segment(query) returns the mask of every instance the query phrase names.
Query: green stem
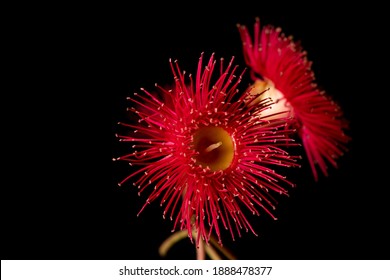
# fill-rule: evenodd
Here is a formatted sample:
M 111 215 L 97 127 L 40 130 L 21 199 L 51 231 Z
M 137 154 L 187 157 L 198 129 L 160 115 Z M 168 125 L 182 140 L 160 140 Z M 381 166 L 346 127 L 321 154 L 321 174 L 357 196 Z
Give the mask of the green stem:
M 229 250 L 221 246 L 216 239 L 212 236 L 210 238 L 211 245 L 212 244 L 224 255 L 229 259 L 231 260 L 235 260 L 236 258 Z
M 170 248 L 177 242 L 187 237 L 188 235 L 188 234 L 187 230 L 184 230 L 176 232 L 169 237 L 160 245 L 159 250 L 159 254 L 163 257 L 165 257 Z
M 197 260 L 205 260 L 206 258 L 205 250 L 205 246 L 204 242 L 201 238 L 200 234 L 198 232 L 197 237 L 197 239 L 195 244 L 199 243 L 199 247 L 196 247 L 196 252 Z

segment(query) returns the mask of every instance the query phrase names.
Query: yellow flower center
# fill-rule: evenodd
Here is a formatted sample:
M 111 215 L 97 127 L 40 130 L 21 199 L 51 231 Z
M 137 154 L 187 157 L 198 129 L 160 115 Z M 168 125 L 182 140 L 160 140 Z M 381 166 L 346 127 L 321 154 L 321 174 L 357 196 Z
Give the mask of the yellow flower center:
M 193 141 L 194 149 L 199 153 L 195 158 L 196 162 L 201 165 L 205 168 L 209 167 L 211 171 L 217 171 L 224 170 L 230 166 L 233 160 L 234 156 L 234 144 L 232 139 L 229 133 L 224 129 L 220 127 L 211 126 L 209 127 L 203 127 L 197 130 L 194 135 Z

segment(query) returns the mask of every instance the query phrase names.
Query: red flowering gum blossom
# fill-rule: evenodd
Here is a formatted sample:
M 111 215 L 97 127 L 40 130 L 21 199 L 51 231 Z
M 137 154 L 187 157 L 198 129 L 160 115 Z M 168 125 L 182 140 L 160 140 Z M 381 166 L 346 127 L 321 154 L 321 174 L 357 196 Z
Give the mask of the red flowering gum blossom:
M 120 185 L 130 180 L 139 188 L 139 193 L 150 190 L 149 196 L 141 210 L 148 204 L 159 198 L 163 209 L 163 217 L 168 217 L 174 221 L 174 229 L 187 229 L 191 240 L 193 231 L 207 243 L 214 232 L 221 244 L 221 226 L 231 232 L 232 239 L 243 230 L 255 232 L 247 218 L 247 214 L 260 215 L 260 209 L 274 217 L 272 213 L 276 203 L 273 194 L 287 194 L 286 186 L 294 186 L 284 176 L 275 171 L 275 168 L 299 166 L 296 162 L 299 157 L 290 155 L 282 148 L 297 144 L 288 136 L 295 132 L 288 127 L 286 118 L 267 119 L 267 111 L 273 103 L 268 100 L 261 101 L 255 106 L 249 106 L 244 99 L 248 99 L 249 91 L 239 94 L 237 87 L 244 73 L 236 77 L 237 66 L 232 66 L 233 58 L 225 69 L 222 58 L 220 67 L 216 67 L 216 61 L 213 54 L 204 68 L 202 54 L 199 60 L 196 76 L 188 75 L 180 70 L 177 61 L 170 63 L 175 85 L 172 90 L 167 90 L 157 85 L 153 93 L 143 89 L 141 93 L 128 98 L 134 105 L 130 110 L 138 116 L 138 122 L 120 124 L 129 129 L 129 135 L 117 135 L 121 141 L 130 143 L 130 152 L 114 160 L 128 161 L 133 166 L 139 165 L 138 169 L 123 180 Z M 212 75 L 219 69 L 219 75 Z
M 296 128 L 299 136 L 302 140 L 315 180 L 318 180 L 317 166 L 327 177 L 327 162 L 337 168 L 337 160 L 347 149 L 346 145 L 350 138 L 344 132 L 348 125 L 339 106 L 326 95 L 324 91 L 320 91 L 315 83 L 314 73 L 311 69 L 311 62 L 307 60 L 307 55 L 298 42 L 293 42 L 292 37 L 287 37 L 282 33 L 280 28 L 275 28 L 269 24 L 261 29 L 258 17 L 255 22 L 253 40 L 246 26 L 238 26 L 243 45 L 243 50 L 246 63 L 251 68 L 251 74 L 254 84 L 250 94 L 255 95 L 268 88 L 267 96 L 277 104 L 272 108 L 272 112 L 281 111 L 287 116 L 292 117 L 291 125 Z M 263 95 L 256 100 L 262 100 L 266 95 Z

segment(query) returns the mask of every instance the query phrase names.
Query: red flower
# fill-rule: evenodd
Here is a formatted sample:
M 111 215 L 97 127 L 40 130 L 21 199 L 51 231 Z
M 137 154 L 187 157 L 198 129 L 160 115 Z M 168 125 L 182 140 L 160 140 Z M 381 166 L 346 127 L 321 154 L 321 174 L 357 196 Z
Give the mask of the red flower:
M 246 63 L 251 69 L 251 77 L 255 81 L 252 91 L 252 96 L 268 88 L 267 95 L 262 95 L 257 101 L 267 96 L 275 101 L 274 111 L 284 111 L 284 114 L 292 117 L 292 123 L 301 139 L 307 155 L 315 180 L 318 180 L 317 167 L 327 176 L 327 163 L 337 167 L 336 160 L 347 150 L 346 144 L 350 139 L 344 132 L 348 127 L 342 111 L 339 106 L 326 95 L 324 91 L 320 91 L 315 82 L 314 74 L 311 68 L 311 62 L 307 60 L 307 55 L 298 42 L 293 41 L 291 37 L 287 37 L 282 33 L 280 28 L 275 28 L 270 25 L 260 28 L 260 22 L 257 17 L 254 27 L 254 37 L 253 41 L 246 27 L 238 25 L 243 45 L 243 50 Z
M 247 213 L 259 215 L 259 207 L 273 217 L 271 212 L 276 201 L 271 197 L 272 192 L 280 194 L 288 194 L 283 185 L 293 185 L 272 168 L 298 166 L 296 162 L 297 157 L 291 156 L 281 148 L 285 146 L 296 145 L 288 136 L 291 132 L 284 118 L 265 120 L 268 108 L 272 103 L 268 100 L 261 101 L 258 106 L 248 106 L 244 99 L 248 96 L 249 91 L 237 97 L 238 92 L 237 88 L 244 72 L 237 78 L 235 74 L 237 67 L 232 65 L 233 57 L 225 70 L 221 59 L 220 76 L 213 77 L 217 63 L 212 55 L 206 67 L 203 69 L 203 53 L 199 60 L 196 76 L 187 76 L 180 69 L 177 62 L 170 62 L 175 84 L 173 90 L 168 90 L 156 85 L 160 97 L 142 88 L 142 93 L 129 98 L 137 107 L 130 110 L 138 115 L 138 121 L 133 124 L 120 123 L 125 127 L 131 129 L 129 135 L 118 135 L 121 141 L 130 142 L 131 152 L 114 160 L 128 161 L 132 165 L 140 165 L 140 168 L 123 180 L 120 185 L 129 180 L 133 180 L 140 193 L 147 189 L 152 190 L 141 212 L 146 205 L 160 197 L 163 208 L 163 216 L 174 220 L 174 228 L 187 229 L 191 240 L 193 228 L 207 243 L 213 231 L 221 243 L 221 225 L 230 231 L 232 238 L 243 229 L 255 232 L 247 218 Z

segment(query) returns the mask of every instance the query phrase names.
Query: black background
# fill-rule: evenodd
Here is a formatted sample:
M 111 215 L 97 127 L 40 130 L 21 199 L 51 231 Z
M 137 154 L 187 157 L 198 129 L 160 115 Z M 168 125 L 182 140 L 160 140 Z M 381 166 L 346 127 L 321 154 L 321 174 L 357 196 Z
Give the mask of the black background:
M 117 183 L 130 172 L 126 165 L 110 160 L 125 152 L 127 148 L 114 137 L 118 122 L 126 119 L 127 96 L 143 87 L 152 88 L 155 82 L 162 83 L 171 79 L 168 58 L 178 59 L 182 68 L 193 73 L 201 52 L 205 52 L 206 59 L 213 52 L 227 60 L 234 56 L 237 64 L 244 68 L 241 43 L 236 24 L 240 23 L 252 28 L 256 16 L 265 24 L 280 26 L 285 34 L 300 40 L 312 61 L 318 84 L 341 105 L 350 124 L 350 150 L 340 160 L 338 169 L 331 168 L 329 177 L 314 181 L 306 164 L 291 175 L 298 186 L 290 192 L 290 198 L 281 198 L 276 213 L 278 222 L 265 215 L 251 221 L 259 236 L 246 233 L 234 242 L 224 232 L 224 244 L 240 259 L 389 259 L 388 201 L 388 184 L 382 161 L 386 162 L 383 130 L 378 129 L 384 113 L 377 109 L 371 79 L 367 76 L 372 69 L 368 64 L 369 30 L 375 25 L 361 14 L 349 10 L 331 9 L 324 5 L 286 8 L 286 12 L 260 3 L 247 4 L 240 2 L 233 5 L 225 4 L 213 9 L 202 3 L 192 3 L 189 7 L 167 4 L 157 7 L 151 3 L 145 7 L 108 7 L 102 6 L 53 8 L 49 14 L 44 13 L 20 24 L 13 35 L 11 60 L 16 58 L 9 73 L 18 73 L 9 94 L 17 106 L 5 119 L 10 124 L 10 145 L 4 145 L 5 163 L 2 202 L 2 259 L 160 259 L 157 250 L 162 241 L 169 236 L 173 223 L 162 219 L 162 210 L 157 203 L 150 205 L 137 219 L 137 214 L 147 196 L 139 196 L 131 184 L 118 187 Z M 172 248 L 167 259 L 195 259 L 195 250 L 189 240 L 183 240 Z

